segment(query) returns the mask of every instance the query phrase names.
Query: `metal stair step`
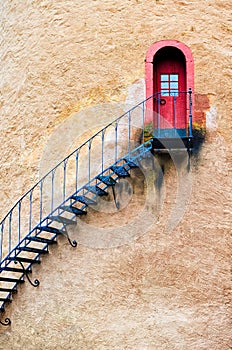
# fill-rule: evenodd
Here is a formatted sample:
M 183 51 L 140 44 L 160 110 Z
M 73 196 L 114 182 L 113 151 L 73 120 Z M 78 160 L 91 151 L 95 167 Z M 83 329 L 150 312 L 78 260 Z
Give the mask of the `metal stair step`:
M 49 218 L 53 221 L 55 221 L 61 223 L 65 225 L 76 225 L 76 221 L 60 216 L 50 216 Z
M 23 277 L 17 278 L 19 279 L 15 278 L 7 277 L 1 277 L 0 275 L 0 281 L 4 282 L 17 283 L 22 283 L 26 282 L 21 278 Z
M 37 228 L 38 230 L 47 232 L 56 234 L 57 235 L 62 234 L 62 231 L 57 228 L 49 226 L 42 226 Z
M 124 159 L 124 160 L 129 167 L 132 168 L 138 168 L 138 165 L 134 162 L 129 159 L 125 158 Z
M 12 301 L 9 296 L 5 298 L 0 298 L 0 302 L 10 302 L 8 303 L 12 302 Z
M 17 256 L 15 257 L 9 257 L 8 260 L 13 261 L 23 262 L 32 264 L 36 263 L 39 264 L 42 262 L 38 259 L 33 259 Z
M 48 250 L 36 248 L 30 247 L 25 246 L 27 247 L 19 247 L 17 248 L 19 251 L 23 251 L 39 254 L 44 254 L 48 253 Z
M 109 194 L 104 190 L 98 186 L 96 185 L 92 185 L 94 186 L 85 186 L 84 188 L 90 192 L 99 196 L 104 196 Z
M 0 287 L 0 292 L 6 292 L 14 294 L 18 292 L 17 291 L 15 287 L 11 289 L 12 288 L 6 288 Z
M 113 179 L 110 175 L 106 176 L 102 175 L 98 175 L 100 176 L 97 176 L 97 179 L 101 181 L 108 186 L 114 186 L 116 184 L 116 180 Z
M 77 215 L 86 215 L 87 213 L 87 212 L 81 209 L 74 207 L 71 205 L 69 206 L 61 206 L 61 210 L 62 209 L 69 212 L 74 214 Z
M 85 196 L 80 196 L 74 195 L 70 198 L 76 201 L 78 201 L 88 206 L 89 205 L 93 205 L 97 204 L 96 201 Z
M 48 244 L 53 244 L 58 243 L 54 240 L 55 238 L 55 237 L 51 239 L 46 238 L 42 237 L 35 236 L 31 236 L 26 238 L 30 241 L 41 243 Z
M 117 175 L 119 176 L 117 177 L 123 177 L 123 178 L 127 177 L 131 176 L 130 175 L 126 169 L 122 166 L 112 166 L 110 169 Z
M 0 272 L 4 271 L 8 271 L 20 273 L 24 273 L 25 271 L 24 269 L 20 268 L 5 266 L 7 267 L 2 267 L 0 270 Z M 32 270 L 27 270 L 28 272 Z

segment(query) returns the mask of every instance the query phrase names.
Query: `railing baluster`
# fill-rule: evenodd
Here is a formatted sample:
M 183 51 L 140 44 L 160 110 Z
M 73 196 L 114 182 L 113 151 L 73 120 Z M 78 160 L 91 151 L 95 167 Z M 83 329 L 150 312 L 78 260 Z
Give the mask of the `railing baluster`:
M 4 230 L 4 222 L 3 220 L 1 224 L 0 237 L 0 258 L 2 262 L 3 250 L 3 246 Z
M 78 170 L 79 154 L 79 150 L 76 151 L 75 160 L 75 187 L 77 193 L 78 187 Z
M 42 220 L 42 213 L 43 199 L 43 181 L 41 181 L 40 184 L 40 223 Z
M 130 156 L 131 146 L 130 142 L 131 136 L 131 113 L 129 110 L 128 115 L 128 153 Z
M 91 173 L 90 175 L 91 171 L 91 145 L 92 139 L 90 139 L 88 143 L 88 180 L 90 183 L 91 175 Z
M 174 132 L 176 135 L 176 101 L 177 103 L 176 95 L 174 95 Z
M 144 143 L 144 135 L 145 121 L 145 103 L 143 100 L 142 107 L 142 143 Z
M 118 155 L 118 122 L 116 122 L 115 125 L 115 162 L 117 161 Z
M 52 170 L 51 179 L 52 182 L 51 187 L 51 212 L 53 212 L 54 206 L 54 187 L 55 171 L 57 170 Z
M 101 141 L 102 141 L 101 148 L 102 148 L 101 151 L 102 155 L 101 153 L 101 170 L 103 173 L 104 167 L 104 145 L 105 133 L 105 129 L 102 130 Z
M 20 242 L 21 238 L 21 201 L 19 201 L 18 206 L 18 243 Z
M 67 165 L 67 161 L 66 159 L 63 163 L 63 202 L 65 201 L 66 195 L 66 171 Z
M 8 254 L 11 250 L 12 236 L 12 210 L 9 215 L 9 235 L 8 250 Z
M 192 90 L 190 87 L 188 92 L 189 94 L 189 135 L 191 138 L 193 134 L 192 127 Z
M 33 195 L 33 190 L 31 190 L 30 193 L 30 198 L 29 196 L 30 200 L 30 206 L 29 221 L 29 232 L 31 232 L 32 228 L 32 207 L 33 203 L 32 205 Z

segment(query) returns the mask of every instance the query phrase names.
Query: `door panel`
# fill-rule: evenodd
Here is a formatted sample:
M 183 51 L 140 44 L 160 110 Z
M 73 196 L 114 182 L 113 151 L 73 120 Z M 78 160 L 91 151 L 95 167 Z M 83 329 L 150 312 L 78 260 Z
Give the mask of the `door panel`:
M 157 117 L 155 123 L 155 128 L 165 129 L 182 130 L 186 130 L 186 81 L 185 62 L 177 54 L 177 57 L 165 54 L 162 58 L 162 56 L 155 62 L 154 60 L 154 92 L 159 93 L 154 104 L 154 110 Z

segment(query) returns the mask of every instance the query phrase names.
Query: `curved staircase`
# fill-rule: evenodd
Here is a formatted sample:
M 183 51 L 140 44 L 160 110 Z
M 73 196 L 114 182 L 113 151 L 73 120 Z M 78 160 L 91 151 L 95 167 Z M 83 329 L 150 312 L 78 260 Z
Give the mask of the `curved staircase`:
M 114 200 L 117 208 L 114 187 L 119 178 L 124 178 L 130 176 L 130 171 L 138 166 L 139 162 L 151 149 L 152 143 L 144 140 L 145 100 L 138 105 L 115 120 L 97 133 L 65 158 L 24 195 L 19 200 L 0 223 L 0 314 L 0 324 L 5 326 L 10 325 L 11 321 L 8 317 L 4 318 L 5 308 L 7 304 L 12 302 L 14 294 L 17 293 L 17 287 L 27 279 L 32 286 L 36 287 L 40 285 L 37 279 L 33 281 L 30 276 L 34 264 L 40 264 L 42 256 L 49 253 L 49 246 L 56 243 L 60 235 L 66 236 L 71 246 L 76 248 L 77 242 L 69 238 L 68 227 L 76 224 L 76 218 L 87 214 L 88 206 L 95 206 L 98 197 L 108 195 L 109 188 L 112 188 Z M 140 139 L 135 145 L 134 138 L 139 129 Z
M 172 145 L 164 146 L 168 139 L 161 140 L 153 137 L 153 133 L 148 132 L 145 122 L 147 115 L 146 107 L 152 98 L 159 99 L 161 94 L 156 94 L 132 108 L 98 132 L 59 163 L 51 170 L 22 197 L 18 201 L 0 223 L 0 324 L 5 326 L 10 324 L 12 320 L 3 317 L 6 305 L 11 302 L 19 284 L 24 283 L 26 278 L 32 286 L 36 287 L 40 284 L 36 278 L 33 282 L 30 276 L 34 264 L 40 264 L 42 256 L 49 252 L 49 246 L 56 243 L 60 235 L 66 236 L 71 246 L 76 247 L 78 242 L 70 239 L 68 232 L 68 226 L 77 224 L 76 218 L 87 214 L 88 206 L 95 206 L 98 197 L 107 196 L 111 187 L 116 207 L 118 208 L 114 187 L 118 179 L 128 177 L 133 168 L 138 167 L 141 159 L 153 153 L 157 153 L 171 149 Z M 192 123 L 190 107 L 189 124 L 190 136 L 186 136 L 187 141 L 191 144 Z M 173 147 L 186 152 L 186 146 L 182 141 Z M 191 93 L 189 99 L 191 108 Z M 187 145 L 187 152 L 191 151 Z M 160 142 L 157 149 L 157 141 Z

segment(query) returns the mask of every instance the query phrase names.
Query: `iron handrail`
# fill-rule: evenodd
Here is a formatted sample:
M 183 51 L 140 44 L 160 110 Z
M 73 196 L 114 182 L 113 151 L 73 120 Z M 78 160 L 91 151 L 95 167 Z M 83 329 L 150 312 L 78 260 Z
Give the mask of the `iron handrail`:
M 6 257 L 13 251 L 15 246 L 17 246 L 42 222 L 46 219 L 59 207 L 55 205 L 55 185 L 57 169 L 63 170 L 63 180 L 62 178 L 63 189 L 62 198 L 59 203 L 64 203 L 70 196 L 67 187 L 67 166 L 69 161 L 73 156 L 76 166 L 75 191 L 74 189 L 73 194 L 82 188 L 82 186 L 78 187 L 79 157 L 81 151 L 86 145 L 88 152 L 88 172 L 86 184 L 88 183 L 95 177 L 91 175 L 91 148 L 93 141 L 97 136 L 101 135 L 101 170 L 103 174 L 105 167 L 106 157 L 105 153 L 106 143 L 106 134 L 112 127 L 114 131 L 114 159 L 120 158 L 118 147 L 118 130 L 120 121 L 125 120 L 127 123 L 125 127 L 127 131 L 127 138 L 123 140 L 128 151 L 123 154 L 130 154 L 134 146 L 131 141 L 132 133 L 133 119 L 135 111 L 139 111 L 142 115 L 139 115 L 139 127 L 142 131 L 142 138 L 139 142 L 144 143 L 144 128 L 146 124 L 146 117 L 147 105 L 149 101 L 157 97 L 160 99 L 160 92 L 158 92 L 139 103 L 108 124 L 92 136 L 80 146 L 73 151 L 48 172 L 32 187 L 20 198 L 5 216 L 0 223 L 0 260 L 2 264 Z M 47 214 L 43 214 L 45 198 L 44 189 L 47 179 L 51 186 L 49 197 L 49 210 Z M 189 94 L 189 125 L 188 134 L 192 137 L 192 90 L 179 93 Z M 33 219 L 35 215 L 33 213 L 33 200 L 38 200 L 38 204 L 39 214 L 36 214 L 36 225 L 33 224 Z M 35 190 L 38 190 L 38 198 L 33 198 Z M 22 231 L 27 228 L 27 233 L 22 238 Z M 23 223 L 22 221 L 22 215 L 28 216 Z M 3 247 L 7 253 L 3 255 Z M 26 207 L 26 213 L 22 212 Z M 6 232 L 7 237 L 3 234 Z M 48 179 L 51 175 L 51 180 Z M 17 234 L 14 233 L 17 229 Z
M 18 203 L 25 197 L 34 189 L 49 175 L 54 171 L 64 162 L 84 146 L 88 144 L 89 142 L 90 141 L 99 135 L 105 130 L 121 119 L 125 116 L 130 112 L 131 112 L 141 105 L 142 105 L 160 93 L 155 93 L 155 94 L 149 97 L 145 100 L 139 103 L 123 114 L 108 124 L 103 128 L 97 132 L 86 141 L 80 146 L 73 151 L 67 156 L 62 160 L 54 167 L 50 170 L 39 180 L 38 180 L 36 184 L 27 191 L 15 204 L 2 220 L 0 224 L 1 225 L 3 221 L 7 218 L 11 211 L 16 207 L 17 207 Z

